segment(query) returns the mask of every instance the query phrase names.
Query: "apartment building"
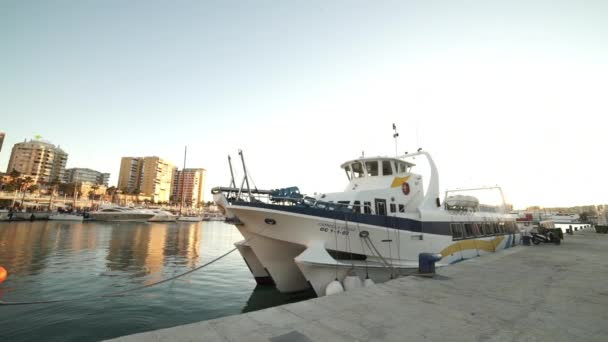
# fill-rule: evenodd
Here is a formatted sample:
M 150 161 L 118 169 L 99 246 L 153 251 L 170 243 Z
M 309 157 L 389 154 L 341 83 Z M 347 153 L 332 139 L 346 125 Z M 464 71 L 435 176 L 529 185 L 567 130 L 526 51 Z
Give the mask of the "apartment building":
M 22 176 L 28 176 L 32 178 L 35 183 L 47 182 L 64 179 L 65 166 L 69 155 L 59 147 L 54 145 L 47 141 L 39 140 L 31 140 L 15 144 L 12 149 L 7 169 L 7 174 L 15 170 L 21 173 Z
M 187 168 L 185 169 L 176 171 L 175 177 L 173 182 L 172 197 L 172 202 L 180 204 L 187 207 L 196 207 L 199 203 L 204 202 L 204 197 L 203 192 L 206 170 L 202 168 Z
M 124 192 L 141 194 L 145 196 L 149 196 L 156 202 L 168 202 L 170 198 L 174 176 L 176 168 L 172 163 L 155 156 L 148 157 L 122 157 L 118 183 L 118 188 Z

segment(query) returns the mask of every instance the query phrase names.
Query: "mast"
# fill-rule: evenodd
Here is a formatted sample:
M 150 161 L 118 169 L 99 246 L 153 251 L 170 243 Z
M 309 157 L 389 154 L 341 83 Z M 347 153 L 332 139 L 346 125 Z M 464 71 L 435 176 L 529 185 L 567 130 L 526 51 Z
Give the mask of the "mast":
M 397 138 L 399 137 L 399 133 L 397 131 L 395 123 L 393 123 L 393 128 L 394 132 L 393 137 L 395 141 L 395 154 L 397 158 L 398 156 L 398 145 Z
M 179 209 L 180 215 L 182 214 L 182 210 L 184 199 L 184 171 L 186 167 L 186 160 L 187 150 L 187 146 L 185 146 L 184 153 L 184 157 L 183 168 L 179 178 L 178 179 L 178 185 L 180 180 L 181 182 L 181 187 L 180 191 L 181 195 L 180 204 L 180 211 Z
M 243 154 L 242 150 L 239 150 L 238 152 L 241 158 L 244 174 L 243 180 L 241 183 L 240 189 L 237 198 L 240 197 L 241 191 L 243 189 L 243 185 L 246 184 L 247 188 L 247 191 L 249 195 L 250 200 L 253 198 L 250 187 L 248 179 L 247 169 L 246 168 Z
M 74 184 L 73 205 L 73 210 L 76 210 L 77 191 L 77 184 L 79 183 L 75 182 Z
M 228 160 L 230 169 L 231 177 L 231 181 L 229 187 L 237 188 L 236 187 L 234 176 L 233 170 L 231 162 L 231 158 L 229 154 L 228 156 Z

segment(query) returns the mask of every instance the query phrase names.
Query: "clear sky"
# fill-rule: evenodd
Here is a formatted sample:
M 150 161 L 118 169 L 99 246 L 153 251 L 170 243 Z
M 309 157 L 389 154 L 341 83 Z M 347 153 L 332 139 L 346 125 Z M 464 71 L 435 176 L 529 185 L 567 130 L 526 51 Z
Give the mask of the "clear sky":
M 181 167 L 184 144 L 189 146 L 187 166 L 208 169 L 206 200 L 211 186 L 228 185 L 227 153 L 237 160 L 237 149 L 243 149 L 249 169 L 258 188 L 275 188 L 297 185 L 306 193 L 340 191 L 347 183 L 339 164 L 362 155 L 394 155 L 391 124 L 396 123 L 400 132 L 399 152 L 422 148 L 432 153 L 439 168 L 441 189 L 501 184 L 509 202 L 520 208 L 528 205 L 563 206 L 608 203 L 607 156 L 608 104 L 608 1 L 600 1 L 244 1 L 52 1 L 0 0 L 0 130 L 8 133 L 0 157 L 0 169 L 6 170 L 12 144 L 39 134 L 69 152 L 68 167 L 87 167 L 111 173 L 115 185 L 121 156 L 159 155 Z

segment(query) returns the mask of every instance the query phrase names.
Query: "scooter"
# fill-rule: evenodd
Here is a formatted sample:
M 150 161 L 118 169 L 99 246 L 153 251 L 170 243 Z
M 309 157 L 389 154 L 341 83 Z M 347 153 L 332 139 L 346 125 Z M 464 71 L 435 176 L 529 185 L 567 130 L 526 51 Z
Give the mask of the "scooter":
M 542 242 L 547 243 L 553 243 L 557 245 L 561 245 L 561 239 L 560 234 L 558 234 L 553 228 L 552 230 L 546 229 L 542 233 L 534 232 L 530 232 L 531 236 L 532 234 L 531 240 L 533 244 L 538 245 Z

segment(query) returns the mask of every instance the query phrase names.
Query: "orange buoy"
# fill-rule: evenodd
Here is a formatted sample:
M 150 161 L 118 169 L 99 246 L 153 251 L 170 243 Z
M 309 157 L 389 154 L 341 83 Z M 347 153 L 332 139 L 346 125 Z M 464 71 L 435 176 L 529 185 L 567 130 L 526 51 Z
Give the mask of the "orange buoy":
M 6 269 L 4 267 L 0 266 L 0 283 L 1 283 L 5 281 L 8 275 L 8 273 Z

